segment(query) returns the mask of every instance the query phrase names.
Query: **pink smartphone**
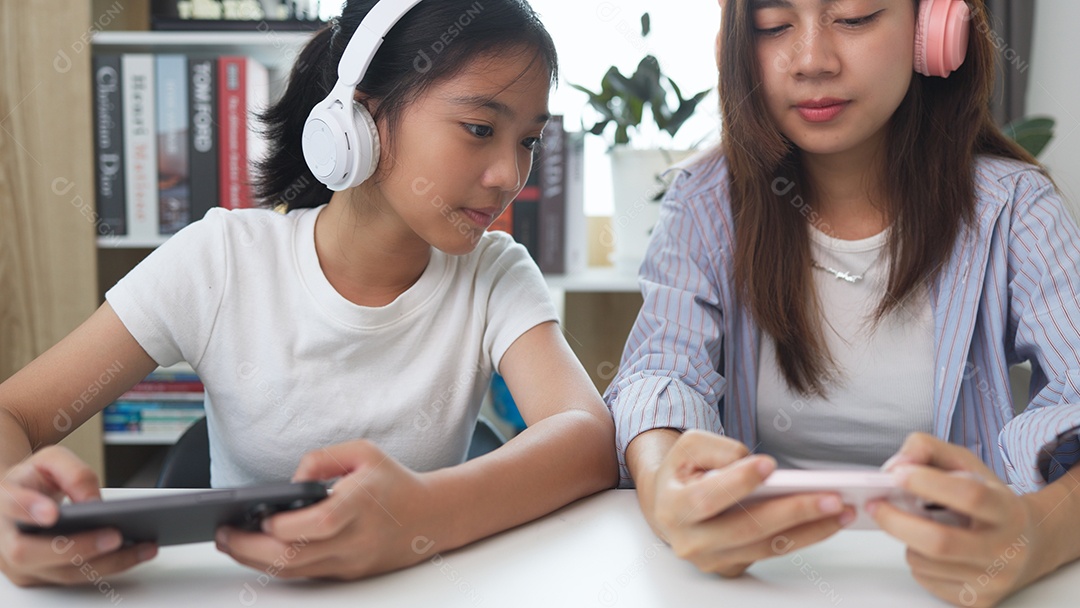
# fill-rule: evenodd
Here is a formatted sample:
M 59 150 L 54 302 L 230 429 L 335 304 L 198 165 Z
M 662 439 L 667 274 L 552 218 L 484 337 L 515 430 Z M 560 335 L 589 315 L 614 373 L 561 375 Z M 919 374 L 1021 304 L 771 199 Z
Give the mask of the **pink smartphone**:
M 843 502 L 856 508 L 856 519 L 846 529 L 877 529 L 877 524 L 864 508 L 866 503 L 874 499 L 885 499 L 898 508 L 910 513 L 952 526 L 965 527 L 969 524 L 969 518 L 934 504 L 928 503 L 896 486 L 892 473 L 876 471 L 846 470 L 794 470 L 784 469 L 774 471 L 751 495 L 739 502 L 746 505 L 777 497 L 803 493 L 837 493 Z

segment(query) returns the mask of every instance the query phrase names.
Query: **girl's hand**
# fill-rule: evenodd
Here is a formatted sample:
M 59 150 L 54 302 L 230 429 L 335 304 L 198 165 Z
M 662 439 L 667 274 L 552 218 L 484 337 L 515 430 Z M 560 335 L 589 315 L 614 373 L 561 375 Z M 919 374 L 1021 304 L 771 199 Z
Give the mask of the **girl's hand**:
M 1043 534 L 1053 534 L 1053 530 L 1040 530 L 1040 519 L 1029 496 L 1018 496 L 971 452 L 962 446 L 953 445 L 926 434 L 918 433 L 910 435 L 897 453 L 884 467 L 898 474 L 902 487 L 924 499 L 971 517 L 969 528 L 952 527 L 906 513 L 883 501 L 872 502 L 868 507 L 881 528 L 907 545 L 907 560 L 917 581 L 933 594 L 944 600 L 963 606 L 992 606 L 1048 572 L 1039 556 L 1045 554 Z M 966 472 L 962 477 L 949 472 Z
M 281 578 L 310 577 L 349 580 L 393 570 L 417 563 L 429 557 L 430 541 L 441 529 L 441 522 L 432 521 L 439 506 L 422 476 L 397 463 L 369 441 L 357 440 L 308 453 L 302 459 L 294 476 L 293 481 L 329 480 L 340 476 L 328 498 L 308 507 L 271 516 L 264 521 L 262 534 L 224 527 L 218 531 L 217 548 L 247 566 Z
M 45 526 L 53 525 L 58 516 L 58 503 L 66 496 L 77 502 L 100 500 L 99 481 L 91 469 L 66 448 L 51 446 L 39 451 L 6 472 L 0 484 L 0 569 L 15 584 L 21 586 L 98 584 L 101 578 L 126 570 L 157 555 L 154 544 L 143 544 L 119 550 L 123 539 L 116 529 L 105 529 L 64 536 L 39 536 L 19 533 L 15 525 L 16 521 Z
M 715 434 L 692 430 L 681 434 L 663 460 L 654 477 L 639 486 L 639 499 L 646 517 L 655 532 L 671 545 L 677 555 L 690 561 L 701 570 L 731 577 L 740 575 L 755 561 L 784 554 L 794 549 L 812 544 L 827 538 L 854 519 L 854 510 L 843 505 L 838 496 L 830 494 L 808 494 L 779 498 L 744 506 L 739 501 L 749 495 L 776 467 L 775 461 L 767 456 L 747 457 L 748 450 L 742 443 Z

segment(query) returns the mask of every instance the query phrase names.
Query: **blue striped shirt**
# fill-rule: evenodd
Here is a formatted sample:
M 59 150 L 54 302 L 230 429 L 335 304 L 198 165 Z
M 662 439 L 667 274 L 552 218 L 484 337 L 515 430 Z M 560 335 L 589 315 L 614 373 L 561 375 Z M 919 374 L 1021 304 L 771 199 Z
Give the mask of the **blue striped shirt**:
M 983 157 L 976 166 L 976 222 L 963 228 L 949 259 L 931 287 L 935 346 L 933 421 L 935 436 L 969 448 L 1018 492 L 1032 492 L 1058 477 L 1080 458 L 1080 235 L 1053 184 L 1035 168 L 1015 161 Z M 729 202 L 727 164 L 723 156 L 715 152 L 682 167 L 665 199 L 639 275 L 644 304 L 626 344 L 619 371 L 604 395 L 615 420 L 622 486 L 633 485 L 625 461 L 625 448 L 638 434 L 655 428 L 704 429 L 734 438 L 753 448 L 756 444 L 756 386 L 760 330 L 737 297 L 733 281 L 734 229 Z M 1025 360 L 1032 362 L 1031 401 L 1019 416 L 1013 413 L 1008 367 Z

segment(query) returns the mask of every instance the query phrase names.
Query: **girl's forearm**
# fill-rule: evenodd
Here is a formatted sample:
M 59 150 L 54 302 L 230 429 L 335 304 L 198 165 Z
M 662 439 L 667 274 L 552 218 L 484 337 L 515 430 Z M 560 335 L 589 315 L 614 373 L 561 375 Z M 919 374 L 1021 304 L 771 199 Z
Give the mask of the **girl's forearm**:
M 24 428 L 18 421 L 14 414 L 4 407 L 0 407 L 0 472 L 6 471 L 20 462 L 32 453 L 32 446 Z
M 541 420 L 492 453 L 457 466 L 425 474 L 436 502 L 430 506 L 431 533 L 426 535 L 435 551 L 449 550 L 538 518 L 577 499 L 614 486 L 618 479 L 613 426 L 611 418 L 595 416 L 580 410 L 570 410 Z

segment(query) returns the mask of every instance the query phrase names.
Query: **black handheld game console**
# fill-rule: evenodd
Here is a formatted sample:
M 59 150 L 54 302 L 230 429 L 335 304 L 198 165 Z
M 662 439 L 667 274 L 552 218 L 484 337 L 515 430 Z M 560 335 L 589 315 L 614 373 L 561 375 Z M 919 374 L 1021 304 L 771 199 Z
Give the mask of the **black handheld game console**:
M 259 530 L 263 518 L 281 511 L 303 508 L 328 497 L 327 485 L 317 482 L 302 482 L 177 493 L 148 497 L 62 504 L 57 523 L 49 527 L 20 522 L 16 525 L 21 532 L 39 535 L 66 535 L 102 528 L 116 528 L 121 532 L 125 545 L 152 541 L 161 546 L 210 541 L 214 539 L 216 529 L 221 526 L 232 526 L 247 530 Z

